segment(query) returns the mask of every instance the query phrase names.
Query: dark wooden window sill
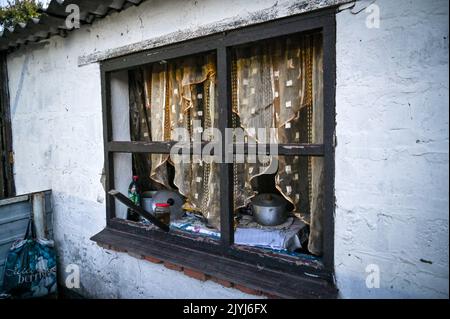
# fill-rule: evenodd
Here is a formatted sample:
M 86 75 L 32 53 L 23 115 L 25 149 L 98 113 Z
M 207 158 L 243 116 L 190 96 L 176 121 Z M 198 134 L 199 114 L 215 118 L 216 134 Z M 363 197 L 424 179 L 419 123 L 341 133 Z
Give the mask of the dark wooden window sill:
M 258 263 L 239 260 L 228 255 L 219 249 L 215 252 L 210 250 L 206 251 L 195 249 L 175 242 L 171 242 L 155 236 L 148 237 L 141 234 L 124 231 L 108 227 L 90 238 L 104 248 L 113 247 L 113 250 L 127 252 L 132 256 L 138 256 L 154 262 L 163 262 L 168 265 L 172 265 L 179 270 L 185 269 L 185 274 L 203 281 L 208 277 L 220 283 L 233 283 L 234 287 L 246 292 L 244 288 L 254 292 L 261 292 L 266 295 L 284 298 L 324 298 L 328 299 L 337 297 L 337 289 L 329 278 L 308 275 L 306 271 L 302 272 L 289 272 L 271 267 L 262 266 Z

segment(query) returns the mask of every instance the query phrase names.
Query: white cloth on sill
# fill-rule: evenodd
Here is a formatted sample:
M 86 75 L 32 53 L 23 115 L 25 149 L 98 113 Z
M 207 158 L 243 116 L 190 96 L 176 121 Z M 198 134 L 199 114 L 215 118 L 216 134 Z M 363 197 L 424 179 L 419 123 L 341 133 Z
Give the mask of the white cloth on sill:
M 276 228 L 272 229 L 264 228 L 257 228 L 237 227 L 234 235 L 235 244 L 259 247 L 266 247 L 278 250 L 285 250 L 293 251 L 302 247 L 300 235 L 301 231 L 306 226 L 300 219 L 296 219 L 288 229 L 280 229 Z

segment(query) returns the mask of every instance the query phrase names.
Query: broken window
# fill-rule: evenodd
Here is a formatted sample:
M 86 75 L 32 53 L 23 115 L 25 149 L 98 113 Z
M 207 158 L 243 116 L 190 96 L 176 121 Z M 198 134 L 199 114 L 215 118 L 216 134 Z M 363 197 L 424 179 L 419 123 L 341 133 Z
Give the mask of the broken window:
M 167 141 L 179 141 L 178 131 L 186 134 L 182 138 L 190 143 L 196 140 L 200 142 L 206 130 L 217 127 L 218 120 L 216 86 L 216 57 L 214 53 L 205 54 L 155 63 L 129 72 L 131 135 L 132 141 L 156 142 Z M 219 230 L 220 221 L 219 192 L 219 177 L 217 163 L 207 161 L 198 155 L 190 154 L 186 161 L 175 162 L 169 154 L 133 154 L 133 173 L 139 177 L 144 191 L 159 191 L 163 190 L 177 193 L 172 195 L 183 199 L 182 209 L 205 217 L 209 227 Z
M 206 160 L 194 152 L 190 152 L 187 161 L 176 162 L 169 154 L 152 154 L 140 153 L 132 155 L 133 175 L 138 175 L 144 201 L 150 200 L 155 210 L 156 201 L 171 199 L 178 213 L 172 213 L 171 226 L 178 229 L 211 237 L 215 239 L 220 238 L 220 202 L 221 192 L 233 192 L 233 214 L 236 244 L 257 247 L 291 255 L 306 253 L 322 255 L 323 177 L 323 158 L 311 156 L 279 156 L 275 154 L 234 154 L 232 163 L 233 183 L 230 189 L 220 190 L 220 175 L 218 163 Z M 322 38 L 320 33 L 300 34 L 234 47 L 231 52 L 231 105 L 234 142 L 238 143 L 238 135 L 242 134 L 244 144 L 253 145 L 257 148 L 260 143 L 283 145 L 321 144 L 323 140 Z M 152 63 L 129 71 L 130 140 L 138 142 L 171 142 L 180 141 L 179 128 L 184 132 L 183 140 L 188 143 L 198 141 L 205 142 L 209 140 L 205 132 L 218 126 L 220 105 L 217 100 L 217 80 L 216 53 L 212 52 Z M 271 221 L 260 220 L 257 214 L 271 214 L 275 216 Z M 267 209 L 258 206 L 262 200 Z
M 302 296 L 306 287 L 310 287 L 311 274 L 318 290 L 329 289 L 333 295 L 334 155 L 335 103 L 335 12 L 331 10 L 278 20 L 106 60 L 101 63 L 105 154 L 105 175 L 107 227 L 92 238 L 97 242 L 116 245 L 191 268 L 213 273 L 233 282 L 258 282 L 261 289 L 287 296 Z M 158 225 L 150 217 L 135 221 L 127 220 L 126 193 L 133 175 L 137 175 L 142 190 L 141 207 L 151 211 L 154 203 L 170 204 L 170 227 Z M 171 153 L 180 142 L 188 146 L 187 163 L 175 161 Z M 219 147 L 209 147 L 218 141 L 206 133 L 208 129 L 220 131 Z M 222 160 L 210 162 L 206 154 Z M 184 129 L 185 134 L 179 134 L 178 128 Z
M 279 144 L 321 144 L 323 140 L 323 129 L 322 40 L 320 32 L 306 35 L 301 34 L 249 44 L 234 48 L 232 60 L 232 88 L 233 126 L 244 128 L 247 141 L 255 144 L 268 141 Z M 323 205 L 321 199 L 323 195 L 323 160 L 319 157 L 279 156 L 267 156 L 265 163 L 253 157 L 246 157 L 245 163 L 234 163 L 234 191 L 235 208 L 245 220 L 249 220 L 246 213 L 252 205 L 252 199 L 256 199 L 258 205 L 270 205 L 270 202 L 260 202 L 264 197 L 271 196 L 279 199 L 280 203 L 288 212 L 283 215 L 281 224 L 272 226 L 259 225 L 253 221 L 246 224 L 263 229 L 254 235 L 255 244 L 271 246 L 281 229 L 285 240 L 284 245 L 276 245 L 281 249 L 308 251 L 317 255 L 322 255 L 322 227 Z M 297 236 L 300 231 L 304 234 L 309 232 L 309 236 Z M 267 128 L 261 132 L 267 136 L 259 134 L 261 128 Z M 291 232 L 295 228 L 299 228 L 299 232 Z M 286 244 L 296 242 L 292 247 Z M 271 201 L 276 206 L 276 200 Z

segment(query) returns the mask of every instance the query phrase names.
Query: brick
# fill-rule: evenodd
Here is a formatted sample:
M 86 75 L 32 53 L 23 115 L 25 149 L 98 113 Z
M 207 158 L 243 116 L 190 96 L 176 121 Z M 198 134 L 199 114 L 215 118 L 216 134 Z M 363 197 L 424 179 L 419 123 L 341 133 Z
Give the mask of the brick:
M 125 251 L 127 250 L 116 247 L 113 246 L 108 244 L 97 243 L 97 245 L 103 248 L 103 249 L 110 250 L 118 252 L 127 252 Z
M 150 262 L 159 264 L 163 263 L 163 261 L 157 258 L 150 256 L 144 256 L 145 260 L 150 261 Z
M 226 280 L 213 277 L 212 276 L 211 280 L 225 287 L 229 288 L 233 287 L 233 283 L 229 281 Z
M 184 274 L 188 276 L 201 281 L 205 281 L 208 279 L 208 275 L 207 275 L 203 273 L 192 269 L 186 268 L 184 268 Z
M 264 295 L 269 299 L 283 299 L 279 296 L 267 293 L 263 293 L 263 295 Z
M 114 251 L 117 252 L 127 252 L 127 251 L 126 249 L 118 248 L 120 247 L 111 246 L 111 244 L 109 249 Z
M 239 284 L 235 284 L 234 287 L 239 290 L 245 293 L 253 295 L 261 295 L 261 291 L 255 290 L 244 286 Z
M 106 250 L 110 250 L 111 248 L 111 246 L 107 244 L 97 243 L 97 245 Z
M 128 252 L 128 256 L 129 255 L 132 257 L 139 259 L 144 259 L 144 256 L 140 254 L 137 254 L 132 252 Z
M 178 265 L 167 262 L 164 262 L 164 266 L 169 269 L 178 271 L 182 271 L 183 269 L 184 268 Z

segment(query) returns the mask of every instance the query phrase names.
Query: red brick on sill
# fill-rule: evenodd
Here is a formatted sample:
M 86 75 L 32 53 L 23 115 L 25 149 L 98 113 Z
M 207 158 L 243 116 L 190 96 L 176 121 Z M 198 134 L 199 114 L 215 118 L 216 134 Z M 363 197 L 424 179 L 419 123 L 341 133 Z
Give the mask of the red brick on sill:
M 251 288 L 238 284 L 235 284 L 234 287 L 239 290 L 245 293 L 253 295 L 257 295 L 258 296 L 262 294 L 262 292 L 258 290 L 255 290 Z
M 122 253 L 126 253 L 128 251 L 125 249 L 119 248 L 114 246 L 110 246 L 110 249 L 116 252 Z
M 233 283 L 229 281 L 222 279 L 217 278 L 215 277 L 211 277 L 211 280 L 225 287 L 229 288 L 233 287 Z
M 178 271 L 182 271 L 183 269 L 183 267 L 169 262 L 164 261 L 164 266 L 169 269 Z
M 128 252 L 124 249 L 123 249 L 107 244 L 98 243 L 96 244 L 104 249 L 109 250 L 111 250 L 117 252 Z
M 111 246 L 107 244 L 97 243 L 97 245 L 106 250 L 111 250 Z
M 204 273 L 200 272 L 197 271 L 192 269 L 186 268 L 184 268 L 184 273 L 185 275 L 201 281 L 205 281 L 209 279 L 209 276 Z
M 129 253 L 129 255 L 140 259 L 144 259 L 150 262 L 159 264 L 163 264 L 166 268 L 177 271 L 182 271 L 185 275 L 198 280 L 202 281 L 211 280 L 227 288 L 234 288 L 248 294 L 259 296 L 263 295 L 269 298 L 274 299 L 279 299 L 280 297 L 247 287 L 240 284 L 234 283 L 223 279 L 217 278 L 201 272 L 162 260 L 152 256 L 145 256 Z M 100 245 L 106 249 L 107 246 L 111 247 L 111 249 L 115 249 L 108 245 Z
M 283 299 L 279 296 L 267 293 L 262 292 L 262 295 L 266 296 L 268 299 Z
M 145 260 L 149 261 L 153 263 L 159 264 L 163 263 L 163 261 L 157 258 L 150 256 L 144 256 Z
M 130 252 L 127 252 L 129 256 L 130 254 L 130 256 L 135 258 L 138 259 L 144 259 L 144 256 L 143 255 Z

